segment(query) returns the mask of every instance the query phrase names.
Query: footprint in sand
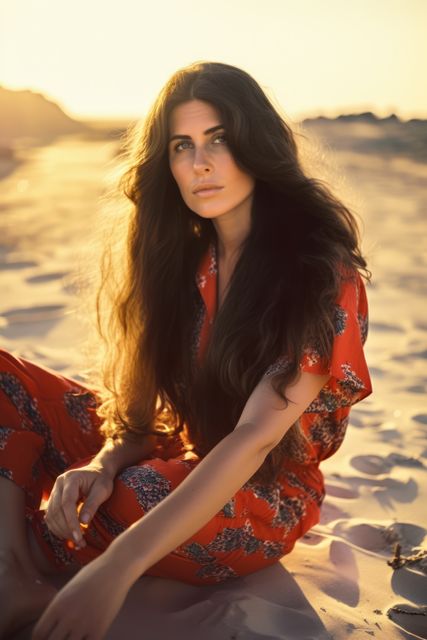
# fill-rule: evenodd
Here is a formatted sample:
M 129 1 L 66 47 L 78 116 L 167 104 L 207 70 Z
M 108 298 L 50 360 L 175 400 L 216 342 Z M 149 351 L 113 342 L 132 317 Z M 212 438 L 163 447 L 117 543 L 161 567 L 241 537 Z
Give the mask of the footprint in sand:
M 422 460 L 394 452 L 385 457 L 374 455 L 364 455 L 354 456 L 350 461 L 351 466 L 360 473 L 348 480 L 354 489 L 359 491 L 362 487 L 369 488 L 373 497 L 375 497 L 382 507 L 387 509 L 394 508 L 394 503 L 408 503 L 418 496 L 419 490 L 417 481 L 410 475 L 403 479 L 398 473 L 396 477 L 391 477 L 391 470 L 395 466 L 426 468 Z
M 25 279 L 29 284 L 35 284 L 53 281 L 54 280 L 60 279 L 67 275 L 67 272 L 63 271 L 61 272 L 53 272 L 42 274 L 31 276 Z
M 20 261 L 8 262 L 0 264 L 0 271 L 7 271 L 23 269 L 37 267 L 38 263 L 34 261 L 30 260 L 22 260 Z
M 338 522 L 333 529 L 333 533 L 338 536 L 347 540 L 353 544 L 363 549 L 371 551 L 385 551 L 389 546 L 385 540 L 384 536 L 384 532 L 386 528 L 384 525 L 374 523 L 370 524 L 365 523 L 355 524 L 348 524 L 354 521 L 343 520 Z
M 399 453 L 394 452 L 387 455 L 387 460 L 394 466 L 398 466 L 413 467 L 422 468 L 425 466 L 423 462 L 417 458 L 412 457 L 403 455 Z
M 427 393 L 427 389 L 426 385 L 422 384 L 416 384 L 418 385 L 414 385 L 406 387 L 403 389 L 406 391 L 417 394 L 425 394 Z M 396 391 L 400 391 L 400 387 L 399 389 L 396 389 Z
M 411 363 L 414 358 L 417 359 L 427 359 L 427 349 L 424 349 L 419 351 L 415 351 L 399 355 L 394 356 L 393 358 L 394 360 L 403 361 L 411 361 Z
M 42 306 L 37 306 L 17 308 L 10 309 L 0 314 L 0 316 L 6 320 L 8 325 L 26 323 L 44 322 L 47 321 L 55 320 L 61 317 L 65 308 L 65 305 L 44 305 Z
M 424 468 L 423 462 L 419 459 L 401 454 L 396 452 L 392 452 L 386 457 L 375 455 L 361 455 L 351 458 L 350 464 L 359 471 L 368 475 L 379 475 L 389 473 L 389 472 L 393 466 L 399 466 Z
M 424 414 L 417 414 L 413 416 L 412 415 L 412 420 L 413 420 L 422 424 L 427 424 L 427 414 L 423 413 Z
M 401 544 L 402 549 L 406 554 L 410 554 L 414 548 L 423 544 L 426 536 L 426 531 L 423 527 L 409 523 L 398 522 L 394 522 L 384 529 L 384 535 L 386 540 L 391 544 L 398 542 Z
M 332 522 L 348 517 L 348 512 L 329 501 L 328 495 L 327 494 L 322 506 L 320 522 L 322 525 L 326 525 Z
M 335 483 L 328 480 L 325 485 L 326 491 L 327 496 L 331 496 L 346 499 L 354 499 L 359 496 L 359 492 L 355 489 L 346 487 L 341 484 Z
M 394 522 L 388 525 L 378 522 L 363 523 L 361 522 L 354 523 L 354 520 L 340 520 L 335 525 L 333 529 L 334 535 L 338 536 L 365 550 L 379 552 L 387 555 L 391 554 L 397 542 L 401 545 L 402 554 L 407 556 L 412 554 L 423 545 L 426 537 L 426 530 L 422 527 L 410 523 Z
M 382 378 L 387 375 L 387 371 L 378 367 L 371 366 L 369 369 L 371 375 L 376 378 Z
M 415 605 L 425 605 L 426 601 L 426 586 L 427 576 L 420 566 L 415 565 L 413 566 L 407 566 L 394 571 L 392 577 L 391 584 L 394 594 L 401 596 Z
M 327 594 L 338 601 L 352 607 L 356 607 L 360 598 L 360 594 L 358 582 L 359 574 L 357 564 L 353 550 L 344 541 L 333 540 L 330 545 L 329 552 L 329 557 L 336 570 L 339 575 L 339 579 L 331 581 L 329 584 L 324 585 L 324 589 Z
M 427 639 L 427 606 L 417 607 L 404 603 L 402 604 L 396 604 L 387 611 L 388 618 L 401 629 L 412 634 L 415 638 Z
M 384 457 L 376 455 L 361 455 L 352 457 L 350 462 L 351 466 L 357 470 L 363 473 L 371 475 L 378 475 L 388 473 L 393 465 L 384 458 Z
M 389 323 L 371 322 L 370 325 L 370 330 L 374 331 L 387 332 L 396 332 L 403 333 L 404 329 L 398 325 L 393 324 Z
M 390 442 L 394 440 L 402 440 L 402 435 L 401 431 L 396 425 L 396 423 L 389 421 L 390 422 L 385 422 L 380 425 L 379 426 L 378 434 L 380 439 L 384 442 Z

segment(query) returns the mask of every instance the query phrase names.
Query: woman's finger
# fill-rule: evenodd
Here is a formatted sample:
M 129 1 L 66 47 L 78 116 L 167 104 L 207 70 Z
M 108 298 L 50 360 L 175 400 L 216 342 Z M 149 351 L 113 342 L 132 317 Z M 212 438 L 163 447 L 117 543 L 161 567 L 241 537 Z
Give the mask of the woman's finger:
M 67 527 L 67 537 L 72 539 L 77 545 L 85 544 L 83 538 L 79 520 L 78 517 L 77 504 L 79 499 L 80 491 L 79 481 L 77 476 L 74 476 L 74 479 L 69 479 L 65 481 L 62 496 L 62 510 Z
M 45 521 L 50 531 L 62 539 L 67 539 L 68 535 L 67 530 L 67 525 L 62 508 L 63 476 L 58 476 L 49 498 L 46 510 Z
M 56 619 L 48 618 L 46 620 L 46 616 L 47 615 L 43 614 L 35 626 L 32 633 L 31 640 L 45 640 L 51 638 L 56 629 L 58 625 L 58 621 Z
M 95 514 L 101 504 L 109 498 L 113 490 L 113 483 L 112 481 L 107 485 L 103 479 L 99 478 L 94 483 L 87 497 L 84 502 L 80 512 L 80 521 L 85 524 L 88 524 Z

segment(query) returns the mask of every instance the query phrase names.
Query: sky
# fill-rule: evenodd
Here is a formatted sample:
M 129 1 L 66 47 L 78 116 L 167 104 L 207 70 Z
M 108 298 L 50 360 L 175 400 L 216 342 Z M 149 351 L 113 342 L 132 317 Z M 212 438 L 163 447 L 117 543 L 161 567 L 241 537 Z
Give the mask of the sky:
M 12 89 L 33 89 L 58 102 L 70 116 L 81 118 L 140 118 L 151 105 L 161 88 L 175 70 L 197 60 L 213 60 L 241 67 L 255 78 L 286 116 L 292 119 L 321 115 L 332 117 L 341 113 L 357 113 L 370 110 L 382 117 L 395 113 L 403 119 L 427 116 L 427 36 L 427 0 L 210 0 L 108 0 L 0 0 L 0 85 Z

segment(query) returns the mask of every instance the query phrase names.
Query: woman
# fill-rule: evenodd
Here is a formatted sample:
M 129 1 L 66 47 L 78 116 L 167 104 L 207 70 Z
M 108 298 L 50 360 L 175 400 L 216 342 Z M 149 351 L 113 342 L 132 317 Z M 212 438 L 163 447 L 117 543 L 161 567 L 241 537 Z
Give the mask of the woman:
M 16 628 L 16 618 L 29 620 L 41 614 L 32 638 L 102 638 L 134 582 L 142 574 L 167 577 L 202 585 L 245 575 L 273 563 L 292 550 L 296 540 L 318 521 L 325 489 L 319 463 L 337 450 L 345 434 L 350 406 L 372 392 L 363 350 L 367 332 L 367 302 L 361 272 L 370 277 L 359 248 L 356 223 L 350 211 L 320 182 L 304 174 L 292 132 L 250 75 L 232 66 L 218 63 L 197 63 L 175 73 L 160 94 L 137 137 L 129 169 L 122 184 L 133 206 L 121 237 L 126 239 L 124 253 L 106 253 L 98 296 L 98 327 L 107 347 L 102 387 L 86 387 L 3 352 L 0 369 L 2 441 L 0 491 L 3 512 L 0 559 L 8 569 L 9 581 L 3 589 L 9 612 L 4 628 Z M 74 568 L 84 566 L 54 598 L 42 575 L 50 568 Z M 39 510 L 41 495 L 50 493 L 46 511 Z

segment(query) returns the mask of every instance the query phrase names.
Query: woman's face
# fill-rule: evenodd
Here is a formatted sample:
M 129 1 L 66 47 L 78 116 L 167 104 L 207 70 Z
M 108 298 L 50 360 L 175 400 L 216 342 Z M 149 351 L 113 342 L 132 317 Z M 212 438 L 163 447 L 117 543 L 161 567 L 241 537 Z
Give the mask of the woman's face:
M 203 218 L 215 218 L 231 212 L 247 214 L 251 207 L 255 182 L 254 178 L 239 168 L 232 155 L 227 143 L 226 133 L 220 119 L 217 109 L 207 102 L 196 100 L 191 100 L 175 107 L 171 114 L 169 124 L 169 165 L 173 176 L 176 181 L 183 199 L 189 208 Z M 216 187 L 210 190 L 194 191 L 205 184 Z

